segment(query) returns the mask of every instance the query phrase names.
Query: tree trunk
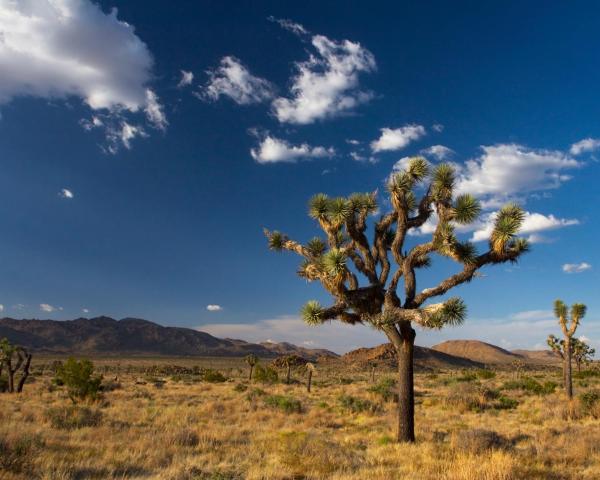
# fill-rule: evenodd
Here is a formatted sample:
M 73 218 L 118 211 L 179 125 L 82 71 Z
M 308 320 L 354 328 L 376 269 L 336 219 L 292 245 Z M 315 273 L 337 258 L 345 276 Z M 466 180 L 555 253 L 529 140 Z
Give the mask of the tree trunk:
M 307 390 L 310 394 L 311 390 L 312 376 L 312 371 L 309 370 L 308 373 L 307 386 Z
M 373 365 L 371 368 L 371 383 L 374 383 L 375 381 L 375 368 Z
M 398 423 L 397 442 L 415 442 L 414 423 L 414 381 L 413 377 L 414 369 L 413 365 L 414 343 L 416 333 L 409 322 L 401 322 L 399 325 L 399 331 L 395 328 L 389 331 L 388 336 L 394 345 L 397 357 L 398 371 Z
M 289 365 L 287 366 L 287 370 L 286 383 L 289 384 L 290 384 L 291 376 L 291 365 Z
M 572 399 L 573 395 L 572 386 L 572 376 L 571 353 L 571 338 L 567 336 L 565 340 L 565 388 L 568 399 Z
M 14 391 L 14 371 L 12 367 L 12 363 L 10 359 L 6 361 L 7 367 L 8 392 L 9 393 L 13 393 Z
M 254 366 L 252 365 L 250 365 L 249 377 L 249 381 L 253 380 L 252 379 L 252 375 Z
M 17 387 L 17 393 L 21 393 L 23 389 L 25 383 L 29 375 L 29 372 L 32 356 L 31 354 L 27 354 L 27 357 L 25 362 L 23 366 L 23 371 Z

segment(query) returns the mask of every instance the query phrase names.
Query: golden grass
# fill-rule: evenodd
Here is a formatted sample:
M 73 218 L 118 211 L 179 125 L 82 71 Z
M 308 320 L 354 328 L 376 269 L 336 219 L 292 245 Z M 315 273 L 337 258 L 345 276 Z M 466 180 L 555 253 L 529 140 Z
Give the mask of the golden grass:
M 417 374 L 417 444 L 411 445 L 394 444 L 395 406 L 369 390 L 368 373 L 326 371 L 323 367 L 316 373 L 312 392 L 308 394 L 302 384 L 251 385 L 244 391 L 236 385 L 245 381 L 246 372 L 240 362 L 227 368 L 232 380 L 217 384 L 167 380 L 162 387 L 150 382 L 138 384 L 140 372 L 118 374 L 122 388 L 104 394 L 103 398 L 80 413 L 82 425 L 71 426 L 52 416 L 71 405 L 64 392 L 47 388 L 51 376 L 38 377 L 21 395 L 0 394 L 0 480 L 43 479 L 161 479 L 170 480 L 213 479 L 281 480 L 286 479 L 383 480 L 391 479 L 506 480 L 529 479 L 600 479 L 600 421 L 583 411 L 577 402 L 567 408 L 561 391 L 541 396 L 500 388 L 513 374 L 499 372 L 495 378 L 460 381 L 460 373 Z M 339 403 L 341 394 L 370 402 L 371 408 L 351 412 Z M 497 394 L 519 401 L 517 408 L 501 409 Z M 285 411 L 287 398 L 301 401 L 302 412 Z M 581 392 L 596 387 L 593 379 L 575 388 Z M 558 373 L 539 373 L 539 381 L 558 378 Z M 474 404 L 468 398 L 459 406 L 461 395 L 480 395 Z M 339 381 L 339 377 L 358 379 L 349 385 Z M 266 397 L 279 394 L 267 404 Z

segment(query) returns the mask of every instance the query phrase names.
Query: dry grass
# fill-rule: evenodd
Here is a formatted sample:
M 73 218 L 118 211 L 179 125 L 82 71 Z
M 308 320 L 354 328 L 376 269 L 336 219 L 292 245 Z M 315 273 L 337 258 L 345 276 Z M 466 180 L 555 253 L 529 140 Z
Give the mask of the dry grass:
M 502 388 L 513 376 L 504 371 L 489 379 L 454 372 L 417 375 L 417 444 L 401 446 L 393 442 L 395 403 L 368 382 L 368 373 L 319 369 L 310 395 L 301 384 L 245 385 L 246 371 L 239 361 L 218 366 L 231 378 L 225 383 L 206 383 L 192 376 L 140 378 L 142 374 L 122 361 L 118 381 L 121 387 L 105 393 L 96 404 L 73 406 L 61 390 L 48 388 L 49 372 L 35 378 L 22 395 L 0 395 L 0 479 L 20 479 L 212 479 L 349 479 L 353 480 L 414 479 L 483 480 L 538 479 L 600 479 L 600 422 L 597 408 L 589 403 L 593 393 L 567 406 L 559 388 L 553 393 Z M 595 391 L 598 380 L 593 378 L 575 384 L 577 392 Z M 538 372 L 536 380 L 541 383 L 558 379 L 558 372 Z

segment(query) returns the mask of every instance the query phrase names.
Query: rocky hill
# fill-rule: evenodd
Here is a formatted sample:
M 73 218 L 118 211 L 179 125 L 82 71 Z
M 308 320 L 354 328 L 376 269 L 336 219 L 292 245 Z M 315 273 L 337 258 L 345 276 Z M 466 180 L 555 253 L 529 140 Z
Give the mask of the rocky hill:
M 425 347 L 415 346 L 414 355 L 415 367 L 420 370 L 442 369 L 449 368 L 482 368 L 483 364 L 464 358 L 448 354 L 434 350 Z M 388 343 L 371 348 L 361 348 L 347 353 L 340 358 L 341 361 L 362 367 L 366 367 L 371 362 L 375 362 L 379 365 L 385 365 L 391 367 L 396 367 L 396 355 L 392 345 Z
M 227 356 L 242 356 L 253 353 L 261 357 L 271 358 L 285 354 L 296 354 L 312 360 L 322 356 L 338 357 L 335 353 L 321 349 L 309 349 L 286 343 L 253 344 L 242 340 L 220 339 L 207 333 L 188 328 L 166 327 L 143 319 L 127 318 L 116 320 L 109 317 L 98 317 L 90 319 L 82 318 L 65 321 L 27 319 L 21 320 L 6 318 L 0 319 L 0 338 L 7 337 L 11 342 L 19 344 L 39 353 L 58 354 L 111 355 Z
M 433 346 L 431 349 L 451 355 L 467 358 L 474 361 L 486 364 L 507 364 L 517 360 L 525 359 L 520 355 L 516 354 L 497 346 L 480 341 L 474 340 L 449 340 Z

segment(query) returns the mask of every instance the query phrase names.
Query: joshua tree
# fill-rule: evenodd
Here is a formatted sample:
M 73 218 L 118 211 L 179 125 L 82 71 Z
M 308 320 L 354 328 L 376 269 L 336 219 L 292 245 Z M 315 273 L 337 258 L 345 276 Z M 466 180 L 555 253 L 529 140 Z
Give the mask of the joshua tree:
M 572 337 L 571 342 L 571 355 L 577 366 L 578 372 L 581 372 L 581 365 L 584 363 L 589 363 L 595 354 L 595 349 L 591 347 L 581 340 Z M 565 340 L 561 340 L 553 335 L 550 335 L 547 341 L 550 348 L 560 356 L 564 362 L 565 356 Z
M 25 383 L 29 375 L 32 356 L 24 347 L 13 345 L 4 337 L 0 342 L 0 376 L 5 366 L 7 373 L 7 380 L 8 384 L 7 389 L 9 393 L 21 393 Z M 20 371 L 20 378 L 15 388 L 15 374 Z
M 446 294 L 453 287 L 471 281 L 480 268 L 490 264 L 514 262 L 529 248 L 526 240 L 516 237 L 524 218 L 523 210 L 513 203 L 505 206 L 496 213 L 488 250 L 479 254 L 472 243 L 459 240 L 455 234 L 456 226 L 474 223 L 480 212 L 480 204 L 471 194 L 455 195 L 455 170 L 450 164 L 439 164 L 431 173 L 428 163 L 421 156 L 411 159 L 406 169 L 393 175 L 389 183 L 389 200 L 393 210 L 382 215 L 374 224 L 373 241 L 369 242 L 366 233 L 369 217 L 378 211 L 377 192 L 351 195 L 347 198 L 330 198 L 323 194 L 317 194 L 310 200 L 309 215 L 317 221 L 325 236 L 324 240 L 318 237 L 302 244 L 277 231 L 264 230 L 271 249 L 293 251 L 303 258 L 298 274 L 310 281 L 319 281 L 335 300 L 332 306 L 326 308 L 316 301 L 310 301 L 301 310 L 306 323 L 316 325 L 335 319 L 348 324 L 369 324 L 384 332 L 393 345 L 398 363 L 399 381 L 398 441 L 414 441 L 414 398 L 413 375 L 414 325 L 438 329 L 448 325 L 460 324 L 466 316 L 466 306 L 460 298 L 448 298 L 440 303 L 426 305 L 431 298 Z M 417 291 L 416 271 L 430 265 L 433 253 L 456 261 L 462 269 L 432 287 Z M 406 246 L 408 233 L 425 233 L 422 228 L 429 219 L 427 226 L 437 221 L 429 241 Z M 425 183 L 421 198 L 417 201 L 417 190 Z M 403 295 L 398 293 L 398 283 L 403 280 Z M 367 280 L 359 284 L 359 276 Z
M 254 354 L 250 354 L 245 357 L 245 360 L 249 367 L 249 381 L 253 380 L 252 379 L 252 375 L 254 367 L 258 364 L 259 360 L 259 358 Z
M 374 383 L 375 381 L 375 374 L 377 366 L 377 362 L 373 361 L 370 361 L 369 364 L 371 375 L 370 374 L 370 379 L 371 383 Z
M 309 393 L 311 392 L 312 380 L 313 373 L 316 371 L 316 366 L 312 363 L 309 362 L 305 364 L 305 366 L 307 373 L 307 390 Z
M 581 372 L 581 366 L 583 363 L 587 364 L 591 361 L 595 354 L 595 349 L 591 347 L 580 339 L 574 338 L 572 340 L 572 355 L 577 367 L 578 372 Z
M 290 385 L 291 379 L 291 371 L 292 367 L 303 365 L 307 363 L 305 359 L 295 354 L 291 354 L 276 358 L 273 363 L 275 367 L 282 368 L 286 368 L 286 383 Z
M 573 336 L 581 320 L 585 315 L 587 307 L 583 304 L 574 304 L 571 306 L 570 319 L 570 323 L 568 317 L 568 307 L 560 300 L 556 300 L 554 304 L 554 312 L 559 321 L 564 338 L 564 340 L 560 340 L 553 335 L 549 336 L 547 342 L 551 349 L 559 354 L 563 360 L 563 377 L 566 394 L 570 400 L 573 396 L 572 385 L 572 370 L 571 361 L 573 353 L 572 347 L 573 341 Z
M 511 366 L 513 367 L 514 371 L 514 376 L 519 379 L 522 375 L 526 365 L 524 361 L 520 359 L 516 359 L 511 362 Z

